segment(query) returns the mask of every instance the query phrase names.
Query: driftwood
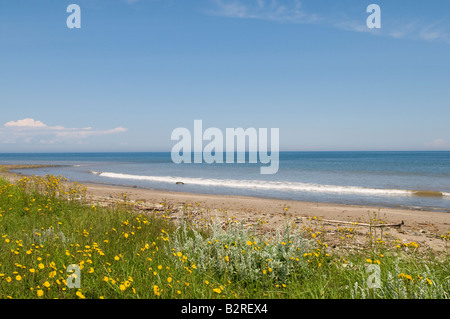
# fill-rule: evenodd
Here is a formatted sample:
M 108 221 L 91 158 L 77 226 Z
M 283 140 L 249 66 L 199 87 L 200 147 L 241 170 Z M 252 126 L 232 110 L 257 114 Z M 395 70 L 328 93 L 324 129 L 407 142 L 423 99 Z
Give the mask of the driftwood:
M 157 207 L 143 206 L 137 205 L 133 205 L 134 208 L 139 210 L 146 211 L 164 211 L 165 209 L 166 208 Z
M 402 219 L 402 222 L 397 224 L 379 224 L 375 225 L 371 224 L 354 222 L 342 221 L 335 220 L 319 219 L 321 221 L 329 223 L 348 224 L 354 225 L 357 226 L 376 227 L 378 228 L 383 227 L 401 227 L 403 224 L 404 226 L 404 221 Z M 310 218 L 304 217 L 301 219 L 308 219 Z M 298 222 L 297 220 L 296 223 Z

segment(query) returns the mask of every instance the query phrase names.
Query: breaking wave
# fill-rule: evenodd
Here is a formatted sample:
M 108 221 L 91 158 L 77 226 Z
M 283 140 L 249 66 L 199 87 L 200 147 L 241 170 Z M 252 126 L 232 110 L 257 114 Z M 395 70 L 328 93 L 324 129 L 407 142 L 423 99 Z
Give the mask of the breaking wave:
M 288 191 L 311 192 L 343 194 L 354 194 L 378 196 L 406 196 L 441 197 L 450 197 L 450 193 L 434 191 L 418 190 L 382 189 L 353 186 L 326 185 L 322 184 L 293 182 L 266 181 L 260 180 L 244 180 L 222 179 L 212 179 L 185 177 L 163 176 L 156 176 L 136 175 L 108 172 L 97 172 L 91 171 L 91 173 L 102 177 L 109 178 L 170 183 L 182 182 L 186 184 L 202 186 L 223 187 L 249 189 Z

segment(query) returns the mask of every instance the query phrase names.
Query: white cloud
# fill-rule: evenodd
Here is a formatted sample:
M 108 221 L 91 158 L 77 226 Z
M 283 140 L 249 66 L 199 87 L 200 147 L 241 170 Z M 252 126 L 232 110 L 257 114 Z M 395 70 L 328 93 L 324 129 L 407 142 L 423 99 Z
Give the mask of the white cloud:
M 432 149 L 448 149 L 450 148 L 450 144 L 445 140 L 441 138 L 439 139 L 437 139 L 429 143 L 426 143 L 425 146 Z
M 250 1 L 238 0 L 211 0 L 215 7 L 215 9 L 208 11 L 207 14 L 221 16 L 230 18 L 253 19 L 258 19 L 283 23 L 291 23 L 320 24 L 348 31 L 369 33 L 373 35 L 384 36 L 390 37 L 394 39 L 408 39 L 444 42 L 450 44 L 450 31 L 446 20 L 428 21 L 423 21 L 416 19 L 402 19 L 394 18 L 386 19 L 382 17 L 382 27 L 379 29 L 371 29 L 366 26 L 366 19 L 369 13 L 363 12 L 356 18 L 350 17 L 344 12 L 334 12 L 334 14 L 318 13 L 307 12 L 303 9 L 299 0 L 254 0 Z
M 436 42 L 434 41 L 450 44 L 450 30 L 444 21 L 437 21 L 430 23 L 425 21 L 421 21 L 417 19 L 408 20 L 401 21 L 401 20 L 392 21 L 388 21 L 385 23 L 388 36 L 398 39 L 415 39 L 424 40 L 430 42 Z
M 349 31 L 361 32 L 378 33 L 380 32 L 380 29 L 376 29 L 376 28 L 372 29 L 368 28 L 365 22 L 365 21 L 346 20 L 344 21 L 337 21 L 332 23 L 333 26 L 337 28 Z
M 214 0 L 217 9 L 208 12 L 209 14 L 233 18 L 237 18 L 258 19 L 274 21 L 284 23 L 313 23 L 319 20 L 318 16 L 314 14 L 309 14 L 303 11 L 301 7 L 301 3 L 297 0 L 289 1 L 284 1 L 282 5 L 276 0 L 269 0 L 271 1 L 261 0 L 247 1 L 245 4 L 238 0 L 231 1 L 223 0 Z
M 22 143 L 29 144 L 33 143 L 44 144 L 67 143 L 79 143 L 83 140 L 89 137 L 116 134 L 126 132 L 128 129 L 121 127 L 117 127 L 112 129 L 100 130 L 91 127 L 81 128 L 68 128 L 59 125 L 55 126 L 49 126 L 40 121 L 37 121 L 31 118 L 27 118 L 22 120 L 6 122 L 0 130 L 0 143 L 9 143 L 7 144 Z
M 424 40 L 429 41 L 441 41 L 450 44 L 450 32 L 444 29 L 437 27 L 438 28 L 431 26 L 427 26 L 422 29 L 419 33 L 419 37 Z
M 26 119 L 15 121 L 11 121 L 4 124 L 5 127 L 46 127 L 46 125 L 40 121 L 35 121 L 34 119 L 30 118 L 26 118 Z

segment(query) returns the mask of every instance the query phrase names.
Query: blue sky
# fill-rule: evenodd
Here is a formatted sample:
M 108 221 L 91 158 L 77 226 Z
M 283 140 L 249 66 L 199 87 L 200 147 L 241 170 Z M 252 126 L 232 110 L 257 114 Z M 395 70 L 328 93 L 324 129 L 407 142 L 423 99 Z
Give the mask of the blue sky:
M 450 150 L 450 1 L 414 1 L 212 0 L 185 1 L 181 0 L 13 0 L 0 0 L 0 152 L 135 151 L 170 151 L 175 142 L 170 140 L 171 132 L 178 127 L 193 128 L 194 119 L 202 119 L 204 127 L 280 128 L 280 150 Z M 367 5 L 377 3 L 381 9 L 382 28 L 374 30 L 366 27 Z M 73 2 L 81 7 L 81 29 L 68 29 L 66 7 Z

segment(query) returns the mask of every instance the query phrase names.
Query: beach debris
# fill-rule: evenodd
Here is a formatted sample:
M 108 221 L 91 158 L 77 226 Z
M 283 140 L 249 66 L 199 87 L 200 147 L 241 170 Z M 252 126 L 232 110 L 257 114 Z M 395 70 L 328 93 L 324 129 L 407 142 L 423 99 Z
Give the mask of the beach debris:
M 423 197 L 442 197 L 445 195 L 441 192 L 437 191 L 425 191 L 419 190 L 417 191 L 413 191 L 413 195 Z
M 404 225 L 404 222 L 403 219 L 401 223 L 389 224 L 375 224 L 377 225 L 364 223 L 354 222 L 344 221 L 334 220 L 320 219 L 320 221 L 328 223 L 348 224 L 360 226 L 375 227 L 402 227 L 400 226 Z M 300 217 L 303 219 L 310 219 L 307 217 Z M 295 223 L 300 223 L 301 221 L 296 220 Z

